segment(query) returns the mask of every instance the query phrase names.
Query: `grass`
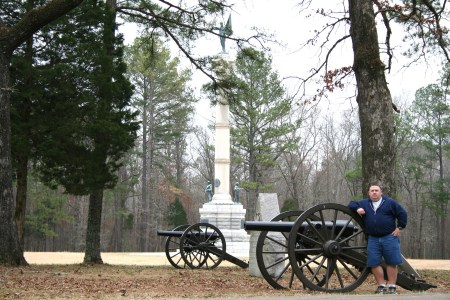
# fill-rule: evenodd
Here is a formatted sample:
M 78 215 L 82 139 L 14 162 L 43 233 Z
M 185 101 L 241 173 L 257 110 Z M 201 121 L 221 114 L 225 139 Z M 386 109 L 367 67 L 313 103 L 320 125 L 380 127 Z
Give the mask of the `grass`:
M 137 266 L 97 265 L 70 264 L 72 265 L 31 265 L 27 267 L 10 267 L 0 266 L 0 299 L 116 299 L 120 296 L 129 299 L 202 298 L 244 296 L 273 296 L 318 294 L 308 290 L 290 291 L 275 290 L 268 285 L 263 278 L 249 276 L 247 270 L 236 267 L 219 267 L 212 270 L 202 270 L 176 269 L 170 266 Z M 423 279 L 427 282 L 439 286 L 426 292 L 431 298 L 433 293 L 450 293 L 450 270 L 420 270 Z M 375 288 L 374 279 L 370 276 L 365 282 L 349 294 L 372 294 Z M 401 294 L 414 293 L 409 291 L 399 288 Z

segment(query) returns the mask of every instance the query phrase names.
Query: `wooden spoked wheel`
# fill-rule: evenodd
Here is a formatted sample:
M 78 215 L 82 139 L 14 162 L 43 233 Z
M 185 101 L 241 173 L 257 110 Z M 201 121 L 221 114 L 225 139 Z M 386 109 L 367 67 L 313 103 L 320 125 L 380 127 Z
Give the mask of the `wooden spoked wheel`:
M 166 240 L 165 247 L 165 253 L 167 258 L 171 265 L 175 267 L 175 268 L 182 269 L 186 267 L 186 265 L 183 259 L 182 258 L 180 249 L 182 248 L 180 242 L 181 236 L 179 237 L 172 236 L 168 236 Z M 171 231 L 183 231 L 191 225 L 181 225 L 176 227 Z
M 269 231 L 262 231 L 258 238 L 256 252 L 257 261 L 260 272 L 267 282 L 275 289 L 290 289 L 295 290 L 302 289 L 305 287 L 296 276 L 290 264 L 290 261 L 288 257 L 288 244 L 289 232 Z M 304 212 L 302 211 L 288 211 L 280 214 L 272 219 L 271 222 L 290 222 L 294 223 L 299 216 Z
M 290 266 L 290 262 L 288 256 L 288 240 L 289 232 L 265 231 L 261 231 L 257 241 L 256 253 L 257 263 L 261 274 L 272 287 L 276 289 L 297 289 L 302 288 L 302 284 L 296 276 Z M 289 211 L 280 214 L 272 219 L 271 222 L 294 222 L 299 217 L 302 212 L 300 211 Z
M 192 225 L 186 229 L 180 239 L 181 249 L 181 255 L 184 261 L 190 268 L 195 269 L 201 268 L 212 269 L 218 266 L 222 261 L 226 252 L 226 245 L 224 236 L 217 227 L 207 223 L 199 223 Z
M 366 266 L 367 254 L 367 240 L 363 230 L 363 219 L 344 205 L 332 203 L 316 205 L 302 213 L 296 221 L 289 235 L 288 244 L 288 251 L 290 263 L 296 275 L 306 287 L 314 291 L 333 292 L 350 292 L 362 284 L 370 271 Z

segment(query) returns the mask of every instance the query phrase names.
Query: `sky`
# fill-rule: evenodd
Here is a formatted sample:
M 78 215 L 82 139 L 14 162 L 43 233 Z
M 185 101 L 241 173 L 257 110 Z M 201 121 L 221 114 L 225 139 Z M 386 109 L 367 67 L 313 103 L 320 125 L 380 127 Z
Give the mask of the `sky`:
M 317 65 L 317 47 L 309 49 L 300 48 L 301 44 L 311 37 L 318 24 L 322 19 L 314 13 L 317 8 L 309 7 L 310 16 L 305 18 L 306 14 L 300 15 L 296 0 L 247 0 L 245 1 L 235 1 L 234 10 L 230 12 L 232 20 L 233 34 L 240 37 L 247 37 L 251 32 L 250 27 L 257 27 L 275 35 L 277 40 L 286 45 L 282 47 L 275 44 L 269 44 L 273 61 L 273 70 L 277 71 L 282 79 L 292 76 L 305 76 L 309 70 Z M 406 69 L 401 69 L 404 59 L 398 52 L 393 61 L 393 69 L 386 76 L 393 99 L 408 97 L 412 101 L 415 91 L 419 88 L 436 81 L 439 69 L 438 65 L 416 65 Z M 321 107 L 324 112 L 328 111 L 335 114 L 350 109 L 356 109 L 357 105 L 355 99 L 349 100 L 348 96 L 354 94 L 354 89 L 331 94 L 328 100 L 321 101 Z M 200 55 L 212 55 L 221 51 L 221 45 L 218 37 L 209 37 L 198 42 L 196 52 Z M 335 51 L 333 59 L 337 66 L 351 65 L 353 56 L 350 39 L 343 46 Z M 199 123 L 206 124 L 214 120 L 214 109 L 209 106 L 209 99 L 202 98 L 197 107 L 197 119 Z M 198 88 L 207 81 L 207 77 L 196 70 L 193 78 L 194 84 Z M 123 28 L 126 43 L 131 43 L 135 36 L 135 30 L 128 26 Z M 394 29 L 393 39 L 397 48 L 402 46 L 400 31 Z M 233 58 L 236 54 L 236 50 L 233 46 L 233 42 L 227 40 L 226 45 L 227 50 Z M 283 80 L 289 92 L 296 88 L 296 82 L 289 80 Z M 325 5 L 342 2 L 328 0 Z M 225 14 L 223 19 L 225 23 L 229 14 Z M 342 7 L 336 6 L 332 8 L 342 10 Z M 383 33 L 381 30 L 379 36 L 380 39 Z M 324 5 L 324 1 L 320 1 L 320 5 Z
M 317 8 L 311 7 L 304 13 L 300 15 L 299 9 L 296 5 L 297 1 L 282 0 L 284 1 L 265 0 L 263 6 L 259 0 L 250 0 L 238 2 L 241 14 L 233 14 L 233 26 L 237 28 L 252 25 L 265 28 L 274 32 L 281 41 L 287 44 L 287 48 L 275 47 L 272 54 L 274 67 L 280 73 L 281 77 L 298 76 L 305 74 L 312 67 L 316 66 L 317 47 L 313 49 L 300 49 L 299 45 L 305 42 L 313 33 L 322 19 L 314 13 Z M 437 64 L 429 66 L 423 65 L 416 65 L 406 69 L 401 69 L 405 59 L 397 48 L 393 61 L 393 67 L 390 73 L 385 74 L 393 98 L 409 95 L 413 98 L 414 93 L 418 88 L 435 82 L 440 68 Z M 337 66 L 347 65 L 351 67 L 353 60 L 353 55 L 351 42 L 349 38 L 344 46 L 335 51 L 333 59 Z M 352 106 L 347 99 L 349 91 L 330 96 L 332 100 L 331 110 L 337 106 Z M 402 40 L 401 31 L 393 25 L 393 32 L 392 41 L 394 47 L 398 48 L 406 45 Z M 384 31 L 380 30 L 378 38 L 384 40 Z M 342 7 L 337 5 L 328 7 L 340 11 Z M 328 1 L 328 5 L 341 3 L 341 1 Z M 307 13 L 311 13 L 309 17 L 304 17 Z M 320 1 L 320 5 L 324 5 L 324 1 Z M 357 101 L 353 100 L 353 108 Z

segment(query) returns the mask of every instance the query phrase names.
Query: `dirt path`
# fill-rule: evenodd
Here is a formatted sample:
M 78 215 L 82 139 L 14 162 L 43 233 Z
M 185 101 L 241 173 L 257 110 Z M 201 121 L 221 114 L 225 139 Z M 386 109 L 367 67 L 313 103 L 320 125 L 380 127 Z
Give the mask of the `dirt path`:
M 148 266 L 146 265 L 159 266 L 170 265 L 164 253 L 135 253 L 131 252 L 125 253 L 111 253 L 105 252 L 101 254 L 104 263 L 112 265 L 133 265 Z M 66 252 L 25 252 L 25 257 L 28 263 L 33 264 L 78 264 L 83 262 L 84 253 Z M 450 270 L 450 260 L 429 260 L 407 259 L 407 261 L 415 270 Z M 235 256 L 248 262 L 248 257 L 244 257 L 240 254 Z M 226 265 L 228 262 L 224 262 L 220 265 Z
M 150 265 L 155 266 L 170 265 L 164 253 L 107 253 L 101 253 L 101 255 L 104 263 L 112 265 L 137 265 L 146 266 Z M 78 264 L 83 263 L 84 253 L 72 252 L 25 252 L 24 255 L 28 263 L 41 265 L 44 264 Z

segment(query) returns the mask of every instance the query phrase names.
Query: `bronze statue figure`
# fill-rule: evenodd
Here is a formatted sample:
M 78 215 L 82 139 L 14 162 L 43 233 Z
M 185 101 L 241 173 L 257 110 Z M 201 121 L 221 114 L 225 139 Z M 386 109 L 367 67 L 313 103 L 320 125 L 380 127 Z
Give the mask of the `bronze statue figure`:
M 231 14 L 230 14 L 226 24 L 224 27 L 223 22 L 220 23 L 221 25 L 219 29 L 220 41 L 222 48 L 222 53 L 227 53 L 225 49 L 225 42 L 226 38 L 230 36 L 233 32 L 232 30 L 231 19 Z

